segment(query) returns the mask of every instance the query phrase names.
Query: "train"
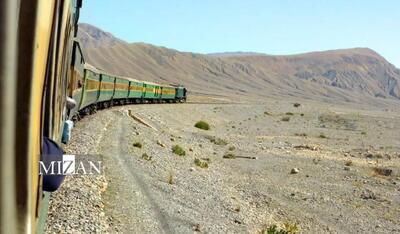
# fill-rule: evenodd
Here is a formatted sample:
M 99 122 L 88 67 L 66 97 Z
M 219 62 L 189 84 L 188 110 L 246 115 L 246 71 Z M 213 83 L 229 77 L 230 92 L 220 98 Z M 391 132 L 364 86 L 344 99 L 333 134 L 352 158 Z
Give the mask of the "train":
M 1 0 L 0 5 L 0 160 L 0 233 L 38 233 L 43 232 L 50 193 L 45 191 L 46 178 L 39 173 L 39 163 L 46 155 L 63 154 L 62 142 L 67 122 L 77 120 L 85 115 L 116 104 L 182 102 L 186 101 L 186 88 L 180 85 L 163 85 L 132 78 L 109 74 L 86 63 L 79 43 L 76 39 L 78 28 L 78 22 L 82 0 Z
M 73 45 L 71 69 L 71 78 L 68 87 L 68 96 L 72 107 L 68 114 L 69 118 L 75 121 L 86 115 L 94 113 L 99 109 L 103 109 L 115 105 L 150 103 L 179 103 L 186 102 L 187 96 L 187 89 L 181 85 L 168 85 L 145 81 L 132 78 L 110 74 L 97 68 L 85 62 L 83 55 L 82 49 L 78 40 L 75 40 Z

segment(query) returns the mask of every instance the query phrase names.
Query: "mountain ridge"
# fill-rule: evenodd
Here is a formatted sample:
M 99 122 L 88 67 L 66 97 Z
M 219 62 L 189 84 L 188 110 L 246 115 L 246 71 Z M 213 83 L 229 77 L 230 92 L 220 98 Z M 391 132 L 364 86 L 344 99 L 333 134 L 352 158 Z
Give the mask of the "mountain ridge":
M 230 96 L 240 95 L 247 96 L 268 97 L 276 95 L 281 95 L 314 99 L 362 103 L 382 99 L 400 100 L 400 70 L 395 67 L 374 51 L 368 48 L 359 48 L 312 52 L 293 55 L 271 55 L 249 52 L 235 52 L 208 54 L 185 52 L 144 43 L 128 43 L 91 25 L 86 24 L 78 29 L 78 39 L 85 41 L 83 45 L 87 61 L 97 67 L 108 72 L 118 75 L 129 76 L 137 79 L 168 83 L 179 83 L 187 86 L 190 90 L 198 92 L 222 94 Z

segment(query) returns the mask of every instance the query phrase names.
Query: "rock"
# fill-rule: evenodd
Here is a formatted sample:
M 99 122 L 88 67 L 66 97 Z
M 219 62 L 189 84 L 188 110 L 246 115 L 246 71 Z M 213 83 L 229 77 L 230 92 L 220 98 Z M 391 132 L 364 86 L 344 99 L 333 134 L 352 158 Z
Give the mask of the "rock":
M 190 166 L 189 171 L 195 171 L 195 168 L 191 167 Z
M 370 190 L 369 189 L 365 189 L 367 190 L 364 190 L 360 197 L 363 199 L 367 200 L 369 199 L 376 200 L 377 198 L 376 194 Z
M 241 221 L 237 219 L 236 220 L 235 218 L 234 223 L 238 224 L 242 224 L 242 221 Z
M 295 149 L 302 150 L 306 150 L 317 151 L 318 149 L 319 148 L 315 146 L 305 145 L 299 145 L 292 147 Z
M 158 140 L 157 143 L 158 145 L 165 148 L 167 146 Z
M 200 224 L 196 224 L 193 226 L 193 230 L 196 232 L 201 232 L 201 228 Z
M 364 157 L 369 158 L 373 158 L 373 154 L 372 153 L 368 153 L 364 155 L 366 156 Z
M 392 174 L 393 170 L 391 169 L 385 168 L 381 168 L 377 167 L 373 169 L 376 174 L 384 176 L 390 176 Z
M 290 173 L 293 174 L 298 174 L 299 173 L 299 169 L 297 168 L 292 168 Z

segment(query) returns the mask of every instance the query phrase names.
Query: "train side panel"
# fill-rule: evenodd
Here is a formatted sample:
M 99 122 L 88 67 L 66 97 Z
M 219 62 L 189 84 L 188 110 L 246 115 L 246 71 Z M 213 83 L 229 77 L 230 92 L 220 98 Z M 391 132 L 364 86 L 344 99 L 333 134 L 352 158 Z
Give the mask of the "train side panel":
M 92 104 L 96 104 L 99 95 L 99 91 L 100 81 L 99 76 L 100 75 L 95 72 L 88 69 L 85 69 L 85 77 L 83 89 L 83 95 L 79 110 L 83 110 L 86 107 Z
M 82 97 L 82 92 L 84 73 L 84 60 L 82 52 L 78 42 L 74 41 L 73 53 L 71 70 L 70 73 L 70 80 L 68 86 L 68 95 L 75 100 L 76 104 L 75 108 L 71 109 L 69 113 L 69 119 L 70 119 L 77 113 Z
M 116 79 L 115 77 L 115 90 L 114 94 L 113 99 L 124 99 L 128 97 L 129 83 L 129 81 L 125 79 L 122 79 L 117 77 Z
M 144 82 L 144 91 L 145 89 L 144 98 L 147 99 L 157 99 L 161 97 L 161 91 L 160 86 L 157 85 L 152 83 Z
M 176 89 L 174 87 L 162 86 L 161 95 L 161 99 L 163 99 L 170 100 L 175 99 L 176 93 Z
M 143 92 L 143 82 L 137 81 L 130 81 L 129 90 L 129 98 L 142 98 Z
M 0 189 L 1 193 L 0 210 L 0 233 L 40 233 L 40 224 L 46 210 L 42 204 L 43 194 L 43 180 L 39 173 L 39 162 L 41 155 L 44 151 L 42 147 L 44 139 L 49 138 L 60 144 L 64 122 L 67 118 L 66 103 L 68 79 L 70 70 L 73 44 L 72 39 L 75 36 L 73 32 L 77 22 L 70 16 L 80 10 L 73 1 L 54 1 L 0 0 L 1 27 L 0 46 L 0 90 L 2 101 L 0 108 L 0 148 L 1 164 Z
M 100 76 L 100 92 L 98 100 L 98 102 L 110 101 L 113 97 L 114 94 L 115 78 L 108 75 L 102 74 Z
M 183 88 L 182 87 L 178 87 L 177 89 L 176 87 L 176 98 L 178 99 L 183 98 Z
M 178 101 L 186 101 L 186 88 L 182 87 L 184 86 L 178 86 L 180 87 L 176 87 L 176 95 L 175 99 Z

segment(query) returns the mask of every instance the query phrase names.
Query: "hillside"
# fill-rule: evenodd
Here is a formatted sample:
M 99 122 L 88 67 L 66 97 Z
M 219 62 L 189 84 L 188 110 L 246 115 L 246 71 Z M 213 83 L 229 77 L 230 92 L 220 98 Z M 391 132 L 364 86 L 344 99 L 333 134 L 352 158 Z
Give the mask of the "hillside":
M 184 52 L 143 43 L 127 43 L 93 26 L 86 24 L 81 24 L 78 33 L 79 38 L 82 41 L 87 61 L 97 67 L 114 74 L 132 77 L 138 79 L 166 83 L 182 84 L 188 87 L 189 91 L 227 96 L 239 95 L 243 97 L 249 96 L 259 98 L 280 96 L 305 98 L 316 100 L 339 102 L 370 103 L 377 103 L 383 100 L 392 100 L 397 103 L 400 99 L 400 71 L 374 51 L 367 48 L 359 48 L 318 52 L 286 56 L 273 56 L 255 53 L 220 53 L 208 55 Z
M 90 47 L 105 46 L 113 46 L 119 44 L 127 43 L 113 36 L 111 33 L 103 31 L 89 24 L 84 23 L 80 23 L 79 26 L 79 39 L 81 43 L 84 48 Z

